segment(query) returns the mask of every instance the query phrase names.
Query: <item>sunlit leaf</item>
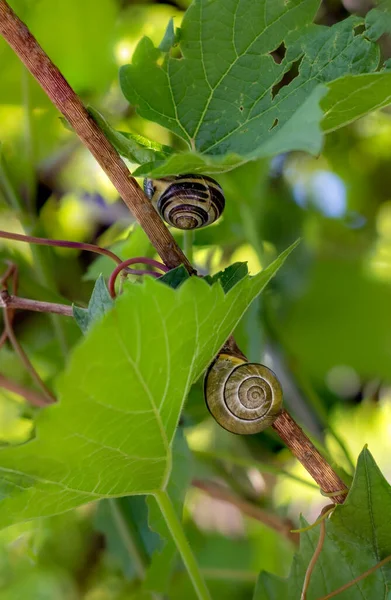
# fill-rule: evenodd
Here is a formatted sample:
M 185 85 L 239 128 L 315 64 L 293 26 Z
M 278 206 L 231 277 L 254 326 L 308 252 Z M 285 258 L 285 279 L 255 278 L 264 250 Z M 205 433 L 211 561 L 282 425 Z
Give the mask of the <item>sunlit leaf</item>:
M 183 265 L 180 265 L 178 268 L 172 269 L 159 278 L 159 281 L 165 283 L 171 287 L 175 289 L 191 276 Z
M 122 67 L 120 75 L 122 89 L 129 102 L 137 108 L 139 114 L 164 126 L 186 141 L 193 153 L 169 158 L 167 163 L 150 165 L 149 169 L 155 176 L 200 169 L 210 173 L 226 170 L 247 160 L 297 149 L 318 153 L 322 142 L 320 123 L 322 116 L 319 103 L 326 92 L 326 84 L 344 75 L 371 72 L 378 67 L 380 49 L 355 29 L 365 22 L 358 17 L 351 17 L 331 27 L 311 25 L 319 4 L 317 0 L 262 0 L 255 3 L 250 0 L 196 0 L 186 12 L 180 34 L 181 58 L 166 57 L 144 36 L 135 52 L 132 64 Z M 284 43 L 285 55 L 279 58 L 272 54 Z M 281 80 L 289 74 L 291 81 L 285 86 Z M 148 172 L 146 165 L 139 174 Z
M 192 277 L 176 290 L 147 277 L 142 284 L 129 285 L 112 310 L 95 325 L 73 353 L 69 366 L 58 382 L 59 403 L 40 413 L 37 420 L 37 438 L 27 444 L 0 450 L 0 470 L 3 496 L 0 506 L 0 525 L 4 526 L 15 522 L 58 513 L 102 497 L 152 493 L 165 489 L 171 470 L 171 443 L 182 407 L 191 385 L 204 371 L 249 305 L 283 263 L 293 246 L 254 278 L 244 277 L 225 295 L 220 285 L 210 286 L 200 278 Z
M 160 50 L 163 52 L 168 52 L 174 44 L 175 42 L 175 32 L 173 19 L 171 18 L 168 24 L 166 29 L 165 34 L 159 46 Z
M 331 517 L 326 523 L 326 536 L 322 551 L 315 565 L 306 597 L 309 600 L 317 600 L 359 576 L 391 554 L 391 523 L 389 519 L 384 519 L 384 515 L 389 514 L 391 510 L 391 488 L 378 468 L 368 450 L 364 449 L 359 458 L 356 472 L 351 490 L 344 504 L 336 507 Z M 300 551 L 295 557 L 290 577 L 285 581 L 265 573 L 261 573 L 253 600 L 278 600 L 282 598 L 289 600 L 295 600 L 300 597 L 306 570 L 312 557 L 319 538 L 319 527 L 301 534 Z M 390 562 L 367 578 L 360 581 L 338 596 L 342 599 L 357 600 L 372 600 L 376 598 L 384 598 L 389 585 L 391 574 Z
M 89 112 L 111 142 L 120 154 L 132 162 L 143 164 L 153 161 L 165 160 L 173 151 L 171 148 L 150 140 L 140 135 L 134 133 L 118 131 L 111 127 L 105 118 L 96 110 L 90 107 Z
M 324 117 L 322 121 L 322 129 L 327 132 L 334 130 L 347 124 L 357 119 L 374 110 L 386 106 L 391 103 L 391 73 L 387 72 L 368 74 L 344 77 L 329 84 L 329 91 L 326 96 L 321 102 L 321 105 L 324 110 Z
M 208 282 L 212 284 L 216 282 L 216 281 L 220 281 L 224 291 L 226 293 L 235 285 L 248 274 L 247 263 L 242 263 L 238 262 L 233 264 L 228 267 L 223 271 L 218 273 L 213 276 L 208 276 L 205 278 Z
M 105 282 L 102 276 L 99 276 L 93 290 L 88 307 L 88 309 L 81 308 L 73 305 L 73 313 L 76 321 L 83 333 L 87 332 L 91 324 L 103 317 L 112 307 L 114 303 L 109 293 Z

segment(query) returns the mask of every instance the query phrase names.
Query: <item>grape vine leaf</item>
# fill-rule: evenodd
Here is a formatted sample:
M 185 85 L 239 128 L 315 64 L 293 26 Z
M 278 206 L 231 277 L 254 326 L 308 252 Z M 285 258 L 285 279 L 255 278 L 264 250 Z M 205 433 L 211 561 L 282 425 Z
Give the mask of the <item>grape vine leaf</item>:
M 48 407 L 37 416 L 36 438 L 23 445 L 0 449 L 0 527 L 21 521 L 59 513 L 100 498 L 139 494 L 163 494 L 171 473 L 171 445 L 182 406 L 192 383 L 198 379 L 234 328 L 247 308 L 282 264 L 296 244 L 284 252 L 268 267 L 254 277 L 244 277 L 225 295 L 220 283 L 210 286 L 200 278 L 190 278 L 175 290 L 148 277 L 140 284 L 129 285 L 110 311 L 94 325 L 72 354 L 69 366 L 59 379 L 57 387 L 59 403 Z
M 120 154 L 132 162 L 141 164 L 153 161 L 161 161 L 169 157 L 174 152 L 171 147 L 154 142 L 141 135 L 129 132 L 123 132 L 115 130 L 101 114 L 95 109 L 89 107 L 89 112 L 93 118 L 105 134 L 108 139 L 114 146 Z
M 164 283 L 175 289 L 180 286 L 183 282 L 187 280 L 190 276 L 186 268 L 182 265 L 170 270 L 159 278 L 159 281 Z
M 359 576 L 391 554 L 391 521 L 388 517 L 391 512 L 391 487 L 381 473 L 369 451 L 365 447 L 359 457 L 356 471 L 351 489 L 344 504 L 337 506 L 330 518 L 326 522 L 326 536 L 323 548 L 313 571 L 307 595 L 307 600 L 316 600 L 337 589 Z M 319 527 L 315 528 L 301 534 L 300 550 L 294 559 L 291 573 L 288 579 L 281 579 L 267 573 L 260 574 L 253 600 L 275 600 L 283 598 L 294 600 L 300 597 L 306 570 L 315 550 L 319 536 Z M 369 600 L 386 597 L 391 581 L 391 562 L 337 596 L 342 600 Z
M 129 496 L 112 499 L 102 499 L 99 503 L 94 520 L 95 529 L 105 536 L 105 546 L 106 550 L 121 570 L 126 579 L 133 580 L 137 578 L 141 569 L 148 560 L 150 554 L 159 548 L 160 542 L 158 535 L 151 531 L 148 526 L 148 511 L 146 503 L 146 496 Z M 135 551 L 130 561 L 129 546 Z
M 113 300 L 110 295 L 104 279 L 100 274 L 95 284 L 87 309 L 81 308 L 73 304 L 73 315 L 82 332 L 85 334 L 93 323 L 103 317 L 106 312 L 111 309 L 114 304 Z
M 367 36 L 369 40 L 377 41 L 383 34 L 391 34 L 391 4 L 390 0 L 383 0 L 378 3 L 377 7 L 368 12 L 366 16 Z
M 373 110 L 381 108 L 391 103 L 391 73 L 384 70 L 383 72 L 343 77 L 329 84 L 329 91 L 324 101 L 321 101 L 321 105 L 324 109 L 324 117 L 322 123 L 322 127 L 325 132 L 332 131 L 339 128 L 342 119 L 344 124 L 348 124 L 361 117 Z
M 185 140 L 191 150 L 167 159 L 144 164 L 136 170 L 137 175 L 149 173 L 158 176 L 188 171 L 213 173 L 230 169 L 246 161 L 295 149 L 318 153 L 322 143 L 322 109 L 329 110 L 327 84 L 344 76 L 374 72 L 379 65 L 379 47 L 366 37 L 365 19 L 352 16 L 330 27 L 311 24 L 319 5 L 319 0 L 195 0 L 185 14 L 179 34 L 180 58 L 164 53 L 145 36 L 138 44 L 131 64 L 120 68 L 120 82 L 124 95 L 144 118 L 157 122 Z M 377 96 L 372 98 L 373 108 L 385 101 L 385 88 L 376 88 Z M 338 126 L 345 125 L 344 114 L 338 111 Z M 284 86 L 284 77 L 292 80 Z
M 212 276 L 206 276 L 205 278 L 208 283 L 212 284 L 217 281 L 219 281 L 225 293 L 229 292 L 229 291 L 234 285 L 248 274 L 248 270 L 247 263 L 243 262 L 237 262 L 230 265 L 224 270 L 219 272 Z
M 175 31 L 173 18 L 171 18 L 168 24 L 166 29 L 165 34 L 159 46 L 159 49 L 163 52 L 169 52 L 176 40 L 176 35 Z
M 231 264 L 225 269 L 217 273 L 212 276 L 208 275 L 202 279 L 211 285 L 218 281 L 219 281 L 225 293 L 226 293 L 238 282 L 248 274 L 248 270 L 247 263 L 241 262 Z M 171 270 L 158 279 L 159 281 L 167 284 L 175 289 L 191 276 L 189 274 L 183 265 Z

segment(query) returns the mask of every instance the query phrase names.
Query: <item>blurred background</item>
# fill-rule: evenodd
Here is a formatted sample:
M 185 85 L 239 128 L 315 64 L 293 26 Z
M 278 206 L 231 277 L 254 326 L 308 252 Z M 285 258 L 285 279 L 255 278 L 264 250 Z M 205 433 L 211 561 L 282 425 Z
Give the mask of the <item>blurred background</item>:
M 194 264 L 201 273 L 213 273 L 236 261 L 248 261 L 250 272 L 257 273 L 299 236 L 303 240 L 260 299 L 252 305 L 235 334 L 242 351 L 253 361 L 262 361 L 274 369 L 283 383 L 286 406 L 329 459 L 351 475 L 360 450 L 366 442 L 383 472 L 391 481 L 391 192 L 391 109 L 372 114 L 326 138 L 323 152 L 317 159 L 299 152 L 254 162 L 217 178 L 225 190 L 227 205 L 222 220 L 195 235 Z M 286 576 L 298 539 L 289 530 L 298 525 L 299 512 L 314 521 L 325 502 L 314 485 L 271 430 L 248 438 L 233 436 L 221 430 L 207 414 L 200 381 L 192 390 L 181 423 L 193 457 L 194 478 L 185 502 L 186 531 L 214 598 L 249 598 L 260 569 Z M 122 258 L 156 254 L 98 165 L 61 121 L 58 113 L 9 48 L 0 39 L 0 229 L 111 246 Z M 123 97 L 118 84 L 118 67 L 129 62 L 137 43 L 144 34 L 159 44 L 171 16 L 178 27 L 189 1 L 137 2 L 122 0 L 14 0 L 10 2 L 83 100 L 101 111 L 116 129 L 135 132 L 173 146 L 177 143 L 165 129 L 139 118 Z M 117 539 L 110 535 L 109 519 L 103 501 L 56 517 L 0 531 L 0 599 L 135 599 L 135 571 Z M 108 260 L 75 250 L 44 248 L 0 240 L 0 273 L 5 272 L 9 259 L 19 265 L 19 295 L 29 298 L 86 305 L 97 275 L 109 275 L 113 267 Z M 65 364 L 71 348 L 82 337 L 74 322 L 66 318 L 19 312 L 13 321 L 18 339 L 40 375 L 50 386 Z M 19 395 L 0 387 L 0 444 L 22 443 L 34 436 L 34 409 Z M 353 13 L 363 15 L 373 6 L 369 0 L 324 0 L 316 21 L 329 26 Z M 0 375 L 32 390 L 35 386 L 10 346 L 0 348 Z M 192 597 L 180 565 L 173 579 L 168 598 Z M 380 40 L 384 58 L 391 57 L 390 40 Z M 139 521 L 148 535 L 145 512 Z

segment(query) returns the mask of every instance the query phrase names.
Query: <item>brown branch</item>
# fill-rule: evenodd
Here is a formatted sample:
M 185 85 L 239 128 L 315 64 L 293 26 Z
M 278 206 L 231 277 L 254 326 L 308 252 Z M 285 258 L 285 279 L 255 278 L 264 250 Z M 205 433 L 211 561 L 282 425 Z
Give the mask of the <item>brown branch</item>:
M 327 494 L 334 493 L 341 490 L 341 494 L 333 496 L 330 499 L 335 503 L 343 503 L 346 497 L 346 486 L 304 433 L 300 427 L 284 408 L 272 425 L 274 429 L 296 457 L 303 465 L 320 487 L 322 491 Z
M 195 479 L 192 482 L 192 486 L 201 490 L 210 496 L 216 499 L 221 500 L 235 506 L 244 514 L 252 518 L 261 522 L 267 526 L 282 534 L 297 545 L 299 540 L 299 535 L 296 533 L 292 533 L 292 523 L 287 520 L 283 520 L 276 516 L 247 501 L 240 498 L 232 493 L 227 489 L 213 482 L 208 482 Z
M 36 392 L 12 380 L 11 380 L 0 374 L 0 387 L 5 389 L 22 397 L 30 404 L 37 407 L 46 407 L 49 403 L 47 399 Z
M 154 208 L 130 173 L 126 165 L 58 69 L 48 57 L 24 23 L 19 19 L 5 0 L 0 0 L 0 33 L 25 65 L 55 105 L 68 121 L 83 143 L 92 153 L 146 233 L 164 262 L 170 269 L 183 263 L 191 274 L 194 270 Z
M 0 32 L 41 86 L 48 96 L 68 121 L 86 147 L 90 150 L 146 233 L 164 262 L 170 269 L 183 264 L 190 273 L 196 273 L 177 244 L 158 214 L 128 170 L 124 162 L 110 143 L 58 69 L 54 65 L 25 25 L 16 15 L 5 0 L 0 0 Z M 341 480 L 317 451 L 299 427 L 284 410 L 274 425 L 276 431 L 295 455 L 323 489 L 335 492 L 345 487 Z M 333 497 L 333 502 L 343 502 L 344 494 Z
M 27 310 L 37 312 L 50 313 L 73 317 L 73 311 L 72 306 L 61 304 L 40 301 L 22 298 L 10 294 L 5 290 L 0 292 L 0 308 L 16 309 Z

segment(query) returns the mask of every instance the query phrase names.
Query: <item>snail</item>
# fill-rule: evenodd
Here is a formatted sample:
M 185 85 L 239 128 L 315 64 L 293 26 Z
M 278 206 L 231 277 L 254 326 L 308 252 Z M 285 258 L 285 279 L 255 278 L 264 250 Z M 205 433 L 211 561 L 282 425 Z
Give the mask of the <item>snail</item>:
M 157 211 L 166 222 L 174 227 L 184 230 L 198 229 L 212 223 L 218 219 L 224 210 L 225 200 L 222 188 L 214 179 L 202 175 L 187 174 L 159 179 L 145 178 L 144 183 L 144 190 L 146 194 L 156 207 Z
M 266 366 L 255 363 L 248 363 L 240 357 L 222 352 L 217 357 L 208 370 L 205 377 L 204 388 L 205 400 L 209 410 L 214 418 L 224 429 L 237 434 L 252 434 L 260 432 L 270 426 L 281 411 L 283 394 L 281 386 L 275 374 Z

